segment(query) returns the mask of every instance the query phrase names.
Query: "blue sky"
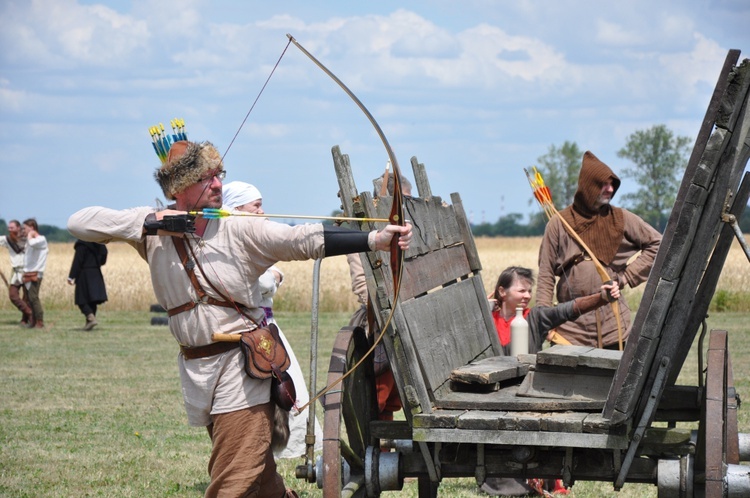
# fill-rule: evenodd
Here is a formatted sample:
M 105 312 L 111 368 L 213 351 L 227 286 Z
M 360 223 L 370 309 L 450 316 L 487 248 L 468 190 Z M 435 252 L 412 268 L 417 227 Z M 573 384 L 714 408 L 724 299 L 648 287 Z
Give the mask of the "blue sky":
M 692 139 L 698 130 L 728 48 L 750 51 L 750 2 L 742 0 L 687 1 L 460 1 L 374 2 L 160 1 L 3 0 L 0 4 L 0 153 L 0 219 L 36 217 L 40 223 L 64 227 L 70 213 L 89 204 L 120 208 L 154 204 L 163 196 L 152 175 L 160 163 L 151 146 L 148 127 L 175 117 L 184 118 L 190 139 L 211 141 L 224 152 L 292 34 L 351 88 L 379 122 L 408 178 L 413 178 L 409 160 L 414 155 L 427 167 L 433 194 L 446 198 L 458 191 L 473 222 L 491 221 L 513 212 L 528 214 L 535 211 L 522 168 L 535 164 L 550 146 L 573 140 L 619 171 L 628 163 L 615 155 L 632 132 L 660 124 Z M 363 114 L 334 83 L 292 45 L 226 157 L 227 179 L 254 182 L 263 194 L 267 213 L 328 214 L 339 205 L 330 149 L 338 144 L 350 157 L 360 190 L 371 190 L 371 180 L 383 171 L 387 158 L 383 147 Z M 637 188 L 630 179 L 624 178 L 622 193 Z

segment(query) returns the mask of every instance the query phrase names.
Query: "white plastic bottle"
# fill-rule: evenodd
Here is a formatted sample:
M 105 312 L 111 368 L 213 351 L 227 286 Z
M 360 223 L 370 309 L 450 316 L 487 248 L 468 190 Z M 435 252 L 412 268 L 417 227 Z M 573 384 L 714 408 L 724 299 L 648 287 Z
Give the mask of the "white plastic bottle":
M 528 323 L 523 316 L 523 308 L 519 306 L 516 309 L 516 313 L 515 317 L 511 323 L 511 333 L 510 352 L 511 356 L 516 356 L 520 354 L 529 354 L 529 327 Z

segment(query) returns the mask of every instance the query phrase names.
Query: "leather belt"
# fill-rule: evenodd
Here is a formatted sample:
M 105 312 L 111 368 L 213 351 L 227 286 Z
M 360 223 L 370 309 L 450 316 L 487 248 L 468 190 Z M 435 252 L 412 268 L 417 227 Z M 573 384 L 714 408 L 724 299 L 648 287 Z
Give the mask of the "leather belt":
M 202 346 L 192 347 L 180 346 L 180 351 L 186 359 L 208 358 L 231 350 L 240 347 L 240 342 L 216 342 Z
M 167 313 L 169 317 L 192 309 L 200 304 L 207 304 L 231 308 L 236 306 L 232 303 L 218 300 L 214 298 L 209 296 L 200 301 L 192 301 L 168 310 Z
M 566 273 L 569 269 L 586 260 L 592 260 L 586 253 L 581 253 L 569 261 L 563 266 L 562 273 Z

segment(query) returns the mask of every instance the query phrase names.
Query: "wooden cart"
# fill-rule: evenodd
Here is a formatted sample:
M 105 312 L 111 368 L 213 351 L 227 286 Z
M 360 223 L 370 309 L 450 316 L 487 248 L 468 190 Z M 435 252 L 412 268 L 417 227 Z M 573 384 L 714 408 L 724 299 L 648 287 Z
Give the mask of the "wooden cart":
M 573 346 L 556 346 L 528 356 L 503 358 L 482 282 L 481 265 L 459 194 L 451 194 L 450 204 L 432 193 L 423 164 L 411 158 L 418 196 L 405 198 L 405 216 L 414 224 L 412 245 L 405 255 L 399 300 L 393 303 L 394 292 L 387 254 L 362 254 L 370 296 L 381 328 L 392 313 L 383 339 L 404 408 L 405 421 L 378 421 L 372 361 L 366 361 L 321 400 L 325 411 L 323 455 L 317 466 L 301 466 L 300 477 L 319 482 L 325 497 L 352 496 L 378 497 L 384 491 L 401 489 L 404 478 L 417 478 L 420 497 L 434 497 L 442 480 L 457 477 L 475 477 L 479 485 L 489 477 L 562 479 L 568 486 L 578 480 L 610 481 L 617 490 L 626 482 L 653 483 L 661 496 L 750 496 L 750 468 L 739 463 L 750 458 L 750 445 L 737 429 L 738 397 L 734 390 L 726 331 L 710 331 L 706 366 L 699 357 L 700 378 L 694 387 L 674 384 L 705 317 L 735 231 L 730 223 L 741 215 L 750 194 L 750 177 L 743 175 L 750 151 L 748 100 L 750 64 L 746 59 L 738 66 L 739 51 L 729 51 L 694 148 L 624 352 Z M 387 217 L 391 200 L 356 190 L 348 158 L 334 146 L 333 157 L 346 216 Z M 346 327 L 339 332 L 330 362 L 329 383 L 349 371 L 372 344 L 362 329 Z M 697 421 L 698 431 L 676 428 L 676 422 Z

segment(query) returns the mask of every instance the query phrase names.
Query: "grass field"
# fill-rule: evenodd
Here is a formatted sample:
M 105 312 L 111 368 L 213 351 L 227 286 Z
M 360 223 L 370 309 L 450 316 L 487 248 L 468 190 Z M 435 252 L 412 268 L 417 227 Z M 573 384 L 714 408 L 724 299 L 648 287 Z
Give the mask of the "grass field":
M 151 326 L 149 308 L 155 301 L 146 264 L 126 244 L 110 244 L 110 258 L 103 271 L 111 300 L 99 309 L 100 326 L 90 333 L 80 330 L 85 320 L 73 305 L 73 288 L 65 283 L 73 254 L 72 244 L 52 244 L 41 294 L 46 309 L 44 332 L 18 328 L 19 314 L 4 297 L 0 299 L 0 497 L 56 497 L 89 496 L 120 497 L 201 497 L 208 481 L 206 469 L 211 444 L 204 429 L 187 427 L 176 364 L 177 348 L 167 328 Z M 736 385 L 741 395 L 750 392 L 750 340 L 747 336 L 750 307 L 750 271 L 744 255 L 736 243 L 726 263 L 711 310 L 708 327 L 729 330 Z M 275 303 L 279 322 L 306 371 L 309 354 L 311 262 L 280 264 L 286 276 Z M 344 257 L 326 259 L 322 266 L 319 362 L 318 375 L 320 390 L 335 334 L 356 308 Z M 488 293 L 501 269 L 513 264 L 535 268 L 539 238 L 477 239 Z M 654 486 L 628 484 L 620 493 L 613 492 L 611 484 L 578 482 L 573 489 L 575 497 L 626 497 L 657 496 Z M 478 497 L 473 479 L 449 480 L 440 486 L 440 497 Z M 279 465 L 287 483 L 300 491 L 301 496 L 321 496 L 317 487 L 294 479 L 294 467 L 303 461 L 283 460 Z M 696 351 L 692 352 L 682 371 L 681 384 L 697 384 Z M 642 289 L 627 290 L 632 309 L 637 307 Z M 408 483 L 398 496 L 413 497 L 418 493 L 414 483 Z M 750 418 L 740 409 L 740 431 L 750 431 Z
M 37 332 L 18 328 L 16 312 L 0 311 L 0 478 L 0 496 L 7 497 L 201 497 L 208 482 L 206 469 L 210 446 L 206 430 L 187 426 L 183 408 L 176 363 L 177 348 L 166 326 L 151 326 L 149 311 L 111 311 L 105 308 L 99 315 L 101 325 L 92 332 L 82 332 L 83 317 L 75 310 L 49 310 L 46 330 Z M 708 327 L 729 330 L 736 385 L 743 397 L 750 391 L 750 343 L 746 313 L 719 313 L 709 316 Z M 281 312 L 277 318 L 293 345 L 305 371 L 308 363 L 310 314 Z M 656 497 L 655 486 L 628 484 L 617 494 L 608 483 L 577 482 L 573 488 L 575 498 L 614 497 Z M 320 316 L 319 381 L 323 380 L 333 340 L 338 329 L 348 321 L 349 313 L 325 313 Z M 303 460 L 282 460 L 278 465 L 288 484 L 307 497 L 322 496 L 315 486 L 294 479 L 294 467 Z M 478 497 L 473 479 L 447 480 L 440 486 L 440 497 Z M 696 352 L 692 351 L 681 373 L 680 384 L 697 384 Z M 416 483 L 407 483 L 403 491 L 393 496 L 416 497 Z M 750 416 L 740 409 L 740 431 L 750 431 Z

